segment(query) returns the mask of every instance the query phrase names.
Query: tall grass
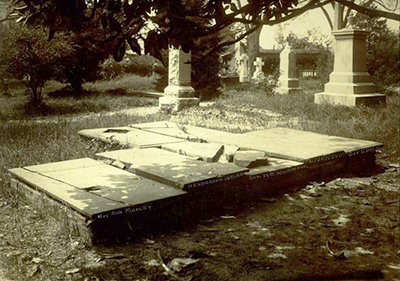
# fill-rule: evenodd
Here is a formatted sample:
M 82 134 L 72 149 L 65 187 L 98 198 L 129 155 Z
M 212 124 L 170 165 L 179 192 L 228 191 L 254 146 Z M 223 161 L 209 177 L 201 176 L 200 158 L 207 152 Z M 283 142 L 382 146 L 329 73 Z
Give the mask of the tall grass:
M 279 113 L 285 116 L 298 118 L 299 122 L 290 122 L 293 128 L 325 134 L 380 142 L 384 144 L 384 153 L 394 160 L 398 160 L 399 142 L 399 96 L 395 94 L 387 95 L 387 104 L 375 107 L 358 107 L 360 108 L 342 106 L 320 105 L 314 103 L 314 93 L 307 91 L 290 95 L 270 95 L 260 92 L 254 92 L 244 91 L 242 92 L 228 92 L 216 102 L 215 107 L 222 111 L 241 112 L 244 105 L 263 110 Z M 259 118 L 247 114 L 249 119 L 248 122 L 260 122 Z M 269 120 L 265 119 L 261 126 L 268 127 Z
M 10 192 L 8 184 L 9 180 L 8 169 L 18 167 L 88 157 L 94 157 L 95 153 L 109 149 L 106 144 L 102 146 L 86 140 L 80 137 L 77 132 L 84 129 L 105 127 L 124 126 L 128 124 L 146 122 L 151 122 L 165 119 L 168 117 L 161 113 L 144 116 L 134 116 L 121 114 L 110 116 L 103 116 L 87 118 L 76 121 L 60 121 L 56 123 L 34 123 L 25 121 L 0 124 L 0 197 L 5 196 L 9 196 Z

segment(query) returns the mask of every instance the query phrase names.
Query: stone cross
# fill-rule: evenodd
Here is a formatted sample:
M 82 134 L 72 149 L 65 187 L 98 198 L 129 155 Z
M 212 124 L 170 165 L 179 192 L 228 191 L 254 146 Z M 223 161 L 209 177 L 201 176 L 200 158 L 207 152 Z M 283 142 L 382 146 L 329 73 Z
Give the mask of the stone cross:
M 261 57 L 257 57 L 256 59 L 257 60 L 253 62 L 253 63 L 256 68 L 256 72 L 259 71 L 263 72 L 262 71 L 262 67 L 264 64 L 264 62 L 263 62 Z
M 263 71 L 262 72 L 262 67 L 264 64 L 261 57 L 257 57 L 255 61 L 253 63 L 256 68 L 255 73 L 254 71 L 252 79 L 256 80 L 258 82 L 262 81 L 265 77 Z
M 169 49 L 168 83 L 168 86 L 164 90 L 164 97 L 159 98 L 159 106 L 161 110 L 172 111 L 179 111 L 184 108 L 199 104 L 199 99 L 194 97 L 194 90 L 191 84 L 191 52 L 186 53 L 180 48 L 182 47 L 177 48 L 171 45 Z
M 249 73 L 248 64 L 249 60 L 248 55 L 244 53 L 244 54 L 241 55 L 240 62 L 240 69 L 239 80 L 241 83 L 244 82 L 249 82 Z

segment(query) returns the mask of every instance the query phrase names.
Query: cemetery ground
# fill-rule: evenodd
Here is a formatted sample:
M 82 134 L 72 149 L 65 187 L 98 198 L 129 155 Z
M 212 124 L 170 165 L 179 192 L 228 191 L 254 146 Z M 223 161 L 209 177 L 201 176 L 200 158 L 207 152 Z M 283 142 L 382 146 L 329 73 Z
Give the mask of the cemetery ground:
M 173 115 L 162 113 L 146 115 L 103 115 L 73 120 L 60 116 L 56 122 L 0 122 L 0 280 L 372 280 L 376 279 L 399 280 L 399 179 L 399 96 L 395 91 L 387 92 L 387 106 L 374 108 L 356 108 L 321 106 L 313 103 L 313 89 L 291 95 L 270 95 L 251 88 L 226 89 L 213 105 L 188 109 Z M 84 129 L 116 126 L 166 120 L 238 133 L 264 128 L 280 126 L 326 134 L 382 142 L 384 146 L 378 156 L 377 167 L 361 174 L 353 175 L 344 174 L 296 187 L 275 198 L 263 198 L 250 202 L 245 200 L 221 206 L 219 213 L 206 214 L 200 222 L 184 222 L 178 227 L 169 228 L 165 226 L 162 231 L 145 233 L 125 241 L 114 241 L 92 246 L 84 244 L 64 222 L 55 221 L 44 205 L 40 210 L 29 205 L 10 189 L 7 169 L 11 168 L 93 156 L 99 152 L 122 148 L 116 144 L 104 144 L 79 138 L 77 131 Z M 109 105 L 118 108 L 131 107 L 122 96 Z M 80 113 L 91 111 L 102 102 L 92 98 L 92 109 L 82 106 Z M 183 258 L 180 272 L 172 261 L 177 258 Z M 141 105 L 153 105 L 152 101 L 145 100 Z M 52 97 L 45 101 L 51 106 Z M 308 81 L 301 81 L 309 85 L 315 83 Z M 6 116 L 22 116 L 17 113 Z M 81 101 L 71 99 L 71 103 Z

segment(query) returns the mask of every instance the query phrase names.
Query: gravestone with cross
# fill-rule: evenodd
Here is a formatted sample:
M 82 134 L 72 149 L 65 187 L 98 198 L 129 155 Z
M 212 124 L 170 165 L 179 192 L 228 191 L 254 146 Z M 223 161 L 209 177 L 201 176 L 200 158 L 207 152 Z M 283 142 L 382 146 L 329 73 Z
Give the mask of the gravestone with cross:
M 248 65 L 249 61 L 249 58 L 247 54 L 243 53 L 240 58 L 240 67 L 239 72 L 240 70 L 239 79 L 240 83 L 247 82 L 249 82 L 250 78 L 249 77 L 249 69 Z
M 260 82 L 260 81 L 264 80 L 265 77 L 263 71 L 262 72 L 262 67 L 264 64 L 261 57 L 257 57 L 256 59 L 253 63 L 256 69 L 253 75 L 252 79 L 256 81 L 256 82 Z

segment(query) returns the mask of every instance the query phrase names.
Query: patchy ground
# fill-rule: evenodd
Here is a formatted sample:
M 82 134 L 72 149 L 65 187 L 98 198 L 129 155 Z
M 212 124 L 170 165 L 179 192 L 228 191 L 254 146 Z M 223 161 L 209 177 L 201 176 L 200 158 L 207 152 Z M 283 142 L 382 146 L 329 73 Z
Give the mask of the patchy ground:
M 0 280 L 147 280 L 331 280 L 371 280 L 375 279 L 400 280 L 399 203 L 399 165 L 380 162 L 381 166 L 363 177 L 357 176 L 337 178 L 326 183 L 313 183 L 296 192 L 275 199 L 263 198 L 239 210 L 225 209 L 221 216 L 213 217 L 194 225 L 171 232 L 161 233 L 139 238 L 135 241 L 94 246 L 85 246 L 79 239 L 68 234 L 58 222 L 26 205 L 14 206 L 0 198 Z

